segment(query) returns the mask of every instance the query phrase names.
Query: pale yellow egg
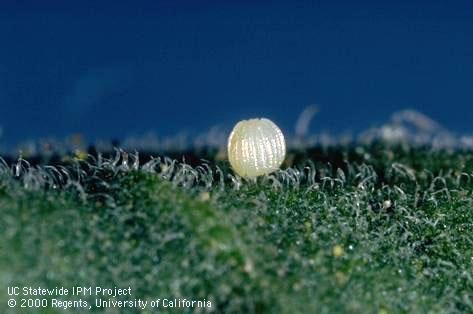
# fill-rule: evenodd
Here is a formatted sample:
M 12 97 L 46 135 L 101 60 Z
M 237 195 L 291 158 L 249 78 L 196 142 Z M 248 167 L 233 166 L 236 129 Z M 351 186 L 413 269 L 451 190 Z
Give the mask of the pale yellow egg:
M 233 169 L 239 176 L 249 178 L 267 174 L 279 169 L 284 160 L 286 152 L 286 146 L 284 136 L 278 126 L 268 119 L 267 118 L 255 119 L 243 120 L 237 123 L 229 136 L 227 148 L 229 161 Z

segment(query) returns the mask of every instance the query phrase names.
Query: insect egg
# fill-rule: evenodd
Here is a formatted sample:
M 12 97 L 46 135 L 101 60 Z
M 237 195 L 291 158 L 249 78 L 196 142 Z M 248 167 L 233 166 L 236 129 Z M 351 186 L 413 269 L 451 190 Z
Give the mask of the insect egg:
M 286 146 L 284 136 L 281 130 L 271 120 L 264 118 L 256 119 L 243 120 L 237 123 L 229 136 L 227 149 L 229 161 L 234 171 L 240 176 L 249 178 L 271 173 L 279 168 L 284 160 L 286 152 Z

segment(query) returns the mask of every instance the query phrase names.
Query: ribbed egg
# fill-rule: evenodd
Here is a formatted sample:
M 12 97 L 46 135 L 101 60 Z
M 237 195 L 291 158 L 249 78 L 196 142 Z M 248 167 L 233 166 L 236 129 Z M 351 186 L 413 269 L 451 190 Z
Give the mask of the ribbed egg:
M 249 178 L 271 173 L 279 168 L 284 160 L 286 152 L 286 146 L 284 136 L 278 126 L 268 119 L 267 118 L 255 119 L 243 120 L 237 123 L 229 136 L 227 149 L 229 161 L 233 169 L 239 176 Z

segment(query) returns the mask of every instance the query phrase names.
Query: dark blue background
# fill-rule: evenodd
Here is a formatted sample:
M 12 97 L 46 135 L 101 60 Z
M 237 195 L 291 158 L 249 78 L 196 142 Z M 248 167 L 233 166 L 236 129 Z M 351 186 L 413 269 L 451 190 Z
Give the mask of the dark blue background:
M 0 141 L 11 143 L 28 138 L 52 136 L 62 137 L 75 132 L 81 132 L 87 139 L 121 137 L 151 130 L 166 136 L 181 131 L 202 132 L 217 124 L 229 127 L 239 119 L 257 116 L 268 116 L 290 133 L 299 113 L 309 104 L 319 104 L 321 110 L 310 130 L 356 131 L 384 121 L 396 110 L 413 107 L 459 133 L 473 130 L 473 1 L 323 1 L 197 1 L 152 1 L 72 1 L 0 2 L 0 123 L 5 133 Z

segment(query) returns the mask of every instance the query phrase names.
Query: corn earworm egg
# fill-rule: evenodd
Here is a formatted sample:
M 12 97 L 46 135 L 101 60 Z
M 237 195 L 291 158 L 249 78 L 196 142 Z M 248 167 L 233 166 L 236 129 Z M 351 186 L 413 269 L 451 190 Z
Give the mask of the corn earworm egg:
M 284 136 L 281 130 L 271 120 L 264 118 L 256 119 L 243 120 L 237 123 L 229 136 L 227 149 L 229 161 L 233 169 L 239 176 L 249 178 L 258 176 L 268 174 L 278 169 L 284 160 L 286 152 L 286 146 Z

